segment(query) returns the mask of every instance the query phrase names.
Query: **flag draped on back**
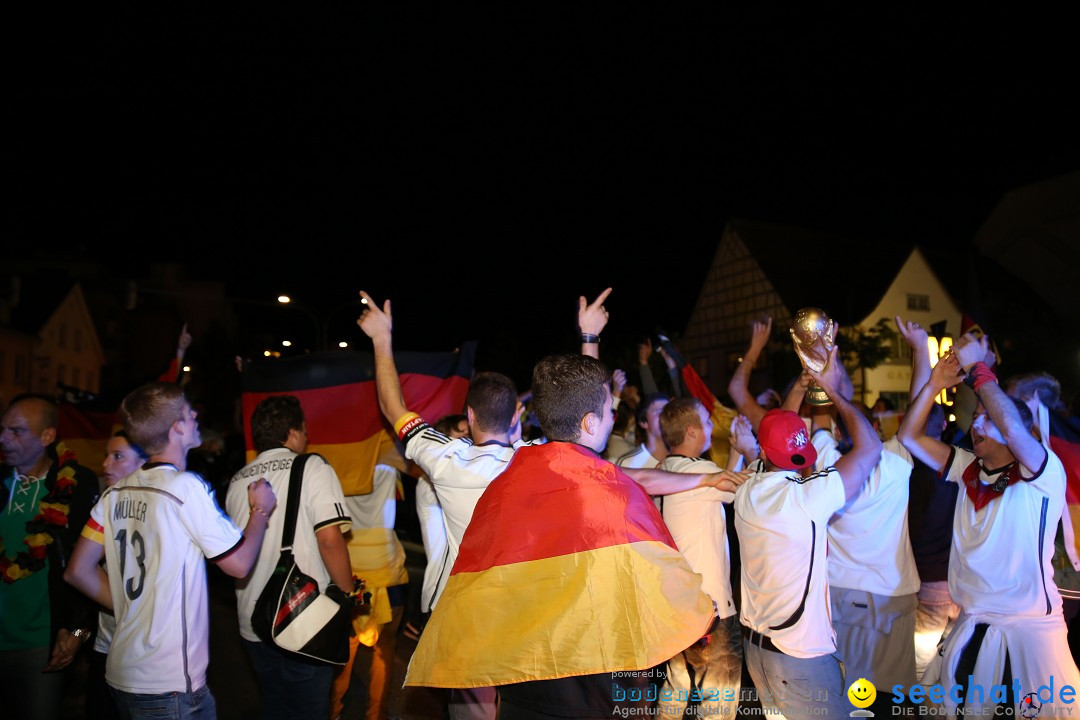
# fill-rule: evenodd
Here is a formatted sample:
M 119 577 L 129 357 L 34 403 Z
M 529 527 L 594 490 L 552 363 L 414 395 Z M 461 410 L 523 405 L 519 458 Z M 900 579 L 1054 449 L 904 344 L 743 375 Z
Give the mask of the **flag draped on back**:
M 308 451 L 320 453 L 335 469 L 346 495 L 371 493 L 374 468 L 380 457 L 392 451 L 394 442 L 378 407 L 374 375 L 374 361 L 371 353 L 345 352 L 316 354 L 254 363 L 243 372 L 242 408 L 249 461 L 254 458 L 250 419 L 255 406 L 267 396 L 291 393 L 299 398 L 305 412 L 309 441 Z M 394 353 L 406 406 L 432 424 L 443 415 L 462 412 L 474 361 L 475 343 L 465 343 L 459 351 L 440 353 Z
M 692 396 L 698 399 L 710 413 L 713 425 L 712 442 L 709 449 L 709 459 L 722 468 L 726 466 L 730 449 L 730 427 L 738 412 L 721 404 L 710 391 L 701 377 L 691 365 L 685 363 L 681 369 L 681 376 L 684 384 Z
M 712 603 L 700 589 L 700 577 L 685 563 L 648 494 L 618 468 L 580 445 L 558 442 L 520 448 L 506 470 L 491 483 L 478 502 L 450 578 L 413 655 L 405 684 L 441 687 L 478 687 L 654 667 L 681 652 L 703 636 L 714 614 Z

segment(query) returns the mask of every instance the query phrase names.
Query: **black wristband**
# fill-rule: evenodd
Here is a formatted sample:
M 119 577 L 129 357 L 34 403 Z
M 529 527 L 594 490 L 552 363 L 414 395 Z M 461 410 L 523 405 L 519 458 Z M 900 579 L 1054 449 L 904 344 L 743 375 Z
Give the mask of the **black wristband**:
M 600 336 L 598 335 L 587 333 L 581 333 L 581 342 L 587 344 L 598 344 L 600 341 Z

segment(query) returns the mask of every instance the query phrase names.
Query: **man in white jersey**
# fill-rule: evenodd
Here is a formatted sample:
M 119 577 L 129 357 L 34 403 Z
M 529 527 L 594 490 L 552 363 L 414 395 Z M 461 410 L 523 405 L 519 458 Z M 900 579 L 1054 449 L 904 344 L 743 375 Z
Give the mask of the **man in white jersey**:
M 150 456 L 145 466 L 105 491 L 92 512 L 64 576 L 66 581 L 115 614 L 116 628 L 106 665 L 106 677 L 121 718 L 216 717 L 215 702 L 205 682 L 209 651 L 209 624 L 205 559 L 209 559 L 232 577 L 245 577 L 255 563 L 276 498 L 269 484 L 261 478 L 251 483 L 247 493 L 252 512 L 243 532 L 235 527 L 216 504 L 210 487 L 199 476 L 185 472 L 187 451 L 202 444 L 196 415 L 177 384 L 151 383 L 131 392 L 121 404 L 120 417 L 129 438 Z M 98 565 L 104 556 L 109 575 Z
M 937 364 L 902 421 L 898 435 L 910 453 L 961 487 L 954 516 L 953 541 L 949 564 L 949 591 L 963 612 L 944 644 L 939 664 L 931 664 L 922 682 L 962 687 L 944 699 L 948 707 L 964 704 L 966 710 L 992 709 L 1000 703 L 1017 715 L 1026 704 L 1023 696 L 1053 681 L 1055 688 L 1080 687 L 1080 674 L 1069 650 L 1060 594 L 1053 581 L 1054 535 L 1065 501 L 1065 472 L 1060 460 L 1033 435 L 1031 413 L 1023 402 L 1006 396 L 991 369 L 983 361 L 988 351 L 988 341 L 966 333 L 955 345 L 953 354 Z M 971 428 L 972 452 L 953 447 L 927 436 L 922 430 L 936 395 L 962 381 L 973 389 L 979 401 Z M 1056 694 L 1052 698 L 1039 697 L 1043 715 L 1056 714 L 1062 698 Z M 994 697 L 988 689 L 1001 683 L 1010 686 L 1017 681 L 1021 692 Z
M 827 521 L 858 493 L 881 454 L 882 446 L 876 432 L 856 408 L 837 391 L 843 382 L 835 347 L 822 373 L 809 371 L 816 384 L 827 392 L 850 431 L 854 444 L 852 450 L 821 472 L 810 472 L 817 457 L 802 418 L 793 412 L 775 409 L 763 415 L 757 431 L 763 457 L 750 465 L 754 473 L 735 493 L 735 523 L 742 550 L 742 609 L 745 658 L 763 707 L 781 711 L 789 719 L 826 714 L 834 718 L 849 713 L 840 661 L 835 655 L 835 635 L 829 618 L 829 592 L 826 563 Z
M 259 681 L 263 718 L 284 718 L 329 717 L 331 683 L 334 669 L 328 665 L 311 662 L 285 653 L 275 646 L 263 643 L 252 629 L 251 616 L 259 596 L 272 575 L 280 556 L 285 512 L 271 516 L 266 539 L 251 574 L 238 581 L 236 586 L 239 629 Z M 325 591 L 330 581 L 348 593 L 354 588 L 344 534 L 350 527 L 350 519 L 339 480 L 333 468 L 319 455 L 309 457 L 304 467 L 292 552 L 300 569 L 318 583 L 320 593 Z M 288 498 L 292 466 L 297 454 L 306 452 L 308 441 L 305 416 L 298 397 L 290 395 L 278 395 L 264 398 L 253 411 L 250 422 L 254 448 L 260 454 L 230 479 L 226 499 L 226 510 L 238 526 L 248 523 L 250 513 L 247 488 L 252 481 L 262 478 L 268 481 L 278 498 Z
M 617 465 L 624 468 L 656 468 L 669 452 L 663 441 L 659 418 L 662 411 L 671 398 L 665 393 L 653 393 L 646 396 L 636 409 L 636 419 L 639 435 L 644 437 L 644 441 L 633 451 L 624 455 L 616 460 Z
M 915 626 L 919 577 L 908 533 L 908 496 L 912 462 L 910 456 L 894 436 L 887 441 L 862 490 L 831 519 L 828 525 L 828 578 L 830 589 L 832 622 L 837 635 L 837 653 L 845 664 L 845 673 L 850 682 L 864 677 L 882 688 L 900 684 L 906 687 L 915 682 Z M 818 456 L 815 468 L 819 470 L 835 465 L 841 456 L 836 438 L 827 426 L 813 429 L 812 440 Z M 888 695 L 882 693 L 871 710 L 888 713 L 891 703 Z M 870 423 L 872 415 L 866 405 L 858 404 L 857 408 Z
M 667 680 L 659 698 L 665 715 L 682 715 L 684 711 L 694 714 L 733 717 L 738 705 L 742 664 L 741 634 L 731 590 L 729 549 L 724 504 L 734 500 L 734 493 L 706 487 L 658 498 L 658 506 L 666 526 L 691 568 L 702 576 L 702 590 L 712 598 L 716 618 L 707 635 L 667 662 Z M 702 457 L 711 444 L 712 423 L 710 414 L 696 397 L 674 399 L 665 405 L 659 419 L 664 442 L 672 451 L 660 464 L 659 469 L 682 473 L 720 473 L 723 469 Z M 744 476 L 735 476 L 740 483 Z
M 510 439 L 512 425 L 519 421 L 521 408 L 513 381 L 501 373 L 481 372 L 471 381 L 466 399 L 466 411 L 472 436 L 452 439 L 436 431 L 419 416 L 406 408 L 392 350 L 392 321 L 390 300 L 381 311 L 366 292 L 360 292 L 367 306 L 357 323 L 373 341 L 376 385 L 380 409 L 404 445 L 406 458 L 414 461 L 430 479 L 442 508 L 447 538 L 446 557 L 429 559 L 441 563 L 441 572 L 433 595 L 427 602 L 434 609 L 445 586 L 477 501 L 489 484 L 507 467 L 515 452 Z M 497 695 L 493 687 L 451 691 L 450 717 L 495 718 Z

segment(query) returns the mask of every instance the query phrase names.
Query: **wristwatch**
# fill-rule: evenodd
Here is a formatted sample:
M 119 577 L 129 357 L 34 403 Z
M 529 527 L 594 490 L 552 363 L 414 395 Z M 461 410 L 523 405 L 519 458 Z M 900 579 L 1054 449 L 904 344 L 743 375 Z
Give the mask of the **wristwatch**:
M 71 635 L 77 638 L 82 642 L 86 641 L 90 637 L 91 633 L 90 629 L 84 628 L 79 628 L 70 631 Z

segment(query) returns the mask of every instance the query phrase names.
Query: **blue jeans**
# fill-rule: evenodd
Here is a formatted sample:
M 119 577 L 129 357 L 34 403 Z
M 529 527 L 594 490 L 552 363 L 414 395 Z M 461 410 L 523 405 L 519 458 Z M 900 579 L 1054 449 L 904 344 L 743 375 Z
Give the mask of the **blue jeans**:
M 838 718 L 847 716 L 852 708 L 845 694 L 844 680 L 840 662 L 834 655 L 824 655 L 812 658 L 797 658 L 775 651 L 761 648 L 744 639 L 744 656 L 763 708 L 779 710 L 789 720 L 816 717 Z
M 173 692 L 158 694 L 137 694 L 124 692 L 110 686 L 110 690 L 119 716 L 124 720 L 155 720 L 159 719 L 178 720 L 216 720 L 216 705 L 207 685 L 191 693 Z
M 265 720 L 286 720 L 292 718 L 314 718 L 323 719 L 329 717 L 331 692 L 334 670 L 331 666 L 305 662 L 288 656 L 272 647 L 267 647 L 264 643 L 243 640 L 250 657 L 260 686 L 262 712 L 261 717 Z

